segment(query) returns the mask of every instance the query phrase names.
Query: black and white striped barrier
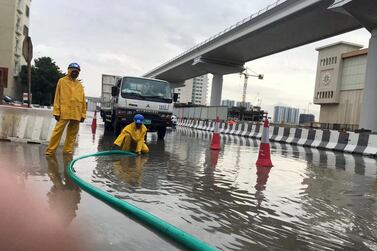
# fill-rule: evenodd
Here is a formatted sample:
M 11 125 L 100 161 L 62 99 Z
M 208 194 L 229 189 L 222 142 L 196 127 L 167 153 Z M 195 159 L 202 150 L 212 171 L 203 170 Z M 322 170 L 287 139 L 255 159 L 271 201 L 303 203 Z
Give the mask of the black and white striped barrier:
M 269 130 L 271 142 L 289 143 L 287 144 L 323 149 L 374 156 L 377 155 L 377 135 L 368 133 L 340 132 L 333 130 L 327 130 L 299 128 L 287 128 L 275 126 L 271 126 Z M 248 138 L 253 138 L 260 139 L 262 132 L 262 126 L 259 124 L 244 123 L 232 124 L 233 125 L 223 122 L 220 125 L 220 133 L 232 135 L 241 136 Z M 178 125 L 204 131 L 213 131 L 213 121 L 205 121 L 185 119 L 179 121 Z

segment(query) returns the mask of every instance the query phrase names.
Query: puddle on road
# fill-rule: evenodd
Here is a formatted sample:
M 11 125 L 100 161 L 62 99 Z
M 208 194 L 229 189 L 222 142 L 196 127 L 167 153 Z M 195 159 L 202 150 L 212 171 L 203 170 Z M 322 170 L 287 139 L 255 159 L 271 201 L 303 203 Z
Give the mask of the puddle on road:
M 272 144 L 272 158 L 274 166 L 270 169 L 254 167 L 258 151 L 258 142 L 254 140 L 227 136 L 223 138 L 223 149 L 218 152 L 209 150 L 209 133 L 180 129 L 168 135 L 164 143 L 149 139 L 150 154 L 132 159 L 119 156 L 92 158 L 81 161 L 77 164 L 80 176 L 111 193 L 151 213 L 223 250 L 259 250 L 263 249 L 292 250 L 375 250 L 377 241 L 377 198 L 376 161 L 373 159 L 288 145 Z M 101 142 L 106 145 L 106 137 Z

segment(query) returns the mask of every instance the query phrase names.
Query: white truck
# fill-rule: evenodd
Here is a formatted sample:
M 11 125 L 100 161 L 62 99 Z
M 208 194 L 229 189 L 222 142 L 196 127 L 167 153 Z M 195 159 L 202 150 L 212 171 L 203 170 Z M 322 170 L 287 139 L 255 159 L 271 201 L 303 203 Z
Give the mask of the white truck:
M 133 118 L 135 114 L 142 114 L 145 118 L 144 123 L 149 131 L 153 132 L 157 131 L 158 139 L 164 139 L 167 127 L 172 125 L 171 118 L 173 111 L 173 101 L 176 101 L 177 95 L 173 93 L 173 90 L 168 82 L 156 79 L 126 76 L 102 75 L 101 116 L 105 124 L 105 130 L 113 130 L 115 135 L 118 135 L 123 127 L 133 122 Z

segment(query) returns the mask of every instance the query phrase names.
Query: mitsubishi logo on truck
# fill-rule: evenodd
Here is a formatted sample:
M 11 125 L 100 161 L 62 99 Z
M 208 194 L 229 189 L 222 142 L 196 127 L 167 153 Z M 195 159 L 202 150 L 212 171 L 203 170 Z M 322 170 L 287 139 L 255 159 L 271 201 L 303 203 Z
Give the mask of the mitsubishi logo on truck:
M 146 107 L 149 108 L 150 108 L 149 104 L 147 104 Z

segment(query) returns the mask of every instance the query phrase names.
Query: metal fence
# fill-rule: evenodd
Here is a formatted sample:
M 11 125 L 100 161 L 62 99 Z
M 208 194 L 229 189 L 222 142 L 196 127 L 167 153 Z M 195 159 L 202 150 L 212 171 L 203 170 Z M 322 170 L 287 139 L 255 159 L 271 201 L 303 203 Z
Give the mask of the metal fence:
M 222 106 L 212 106 L 210 107 L 176 107 L 173 112 L 178 118 L 193 119 L 210 120 L 214 120 L 218 116 L 220 120 L 227 120 L 228 111 L 228 107 Z

